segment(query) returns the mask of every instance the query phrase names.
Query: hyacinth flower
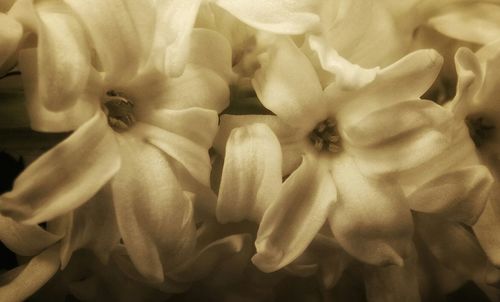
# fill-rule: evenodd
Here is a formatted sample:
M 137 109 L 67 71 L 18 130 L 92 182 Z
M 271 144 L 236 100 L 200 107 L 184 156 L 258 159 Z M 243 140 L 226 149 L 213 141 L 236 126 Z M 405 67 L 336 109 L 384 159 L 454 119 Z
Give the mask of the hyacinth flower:
M 8 12 L 20 21 L 26 31 L 37 35 L 37 47 L 28 44 L 19 52 L 19 63 L 27 96 L 27 105 L 33 129 L 54 132 L 75 130 L 69 137 L 39 158 L 17 178 L 13 190 L 0 197 L 0 211 L 5 215 L 28 224 L 35 224 L 56 219 L 48 228 L 64 235 L 61 251 L 62 267 L 67 264 L 73 251 L 80 248 L 92 249 L 104 263 L 121 238 L 134 265 L 143 277 L 156 283 L 164 281 L 165 271 L 171 271 L 183 264 L 195 250 L 195 222 L 193 213 L 198 193 L 209 187 L 210 162 L 208 152 L 217 129 L 218 113 L 227 106 L 228 92 L 224 60 L 210 60 L 218 54 L 230 53 L 226 41 L 213 31 L 192 29 L 199 2 L 175 2 L 163 1 L 138 3 L 134 1 L 47 1 L 42 3 L 20 0 Z
M 254 86 L 260 101 L 277 116 L 222 116 L 220 133 L 215 145 L 223 152 L 227 140 L 226 154 L 217 207 L 217 217 L 221 222 L 238 221 L 246 218 L 260 222 L 256 243 L 257 253 L 252 260 L 262 271 L 274 271 L 290 263 L 302 253 L 327 221 L 335 238 L 347 252 L 363 262 L 374 264 L 402 264 L 405 256 L 410 251 L 413 226 L 409 204 L 405 200 L 404 193 L 391 177 L 417 171 L 420 165 L 429 161 L 446 149 L 451 141 L 449 127 L 452 123 L 451 115 L 434 103 L 418 99 L 432 83 L 440 69 L 441 60 L 438 54 L 430 50 L 418 51 L 379 71 L 374 80 L 362 88 L 351 90 L 344 90 L 334 84 L 323 90 L 312 65 L 290 40 L 282 38 L 268 58 L 262 58 L 262 68 L 255 77 Z M 236 130 L 230 135 L 232 128 L 251 123 L 266 124 Z M 281 186 L 281 174 L 286 178 Z

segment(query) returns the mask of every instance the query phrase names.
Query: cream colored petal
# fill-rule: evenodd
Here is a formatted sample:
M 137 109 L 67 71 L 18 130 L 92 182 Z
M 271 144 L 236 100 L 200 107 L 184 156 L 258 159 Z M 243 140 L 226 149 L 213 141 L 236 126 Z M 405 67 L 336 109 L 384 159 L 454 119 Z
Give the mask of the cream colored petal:
M 126 135 L 120 138 L 120 151 L 122 158 L 122 167 L 112 180 L 113 200 L 119 229 L 130 257 L 136 268 L 146 279 L 157 283 L 164 281 L 164 274 L 178 266 L 185 260 L 189 258 L 194 245 L 195 227 L 193 217 L 193 206 L 183 193 L 177 180 L 164 153 L 155 147 L 134 137 Z
M 263 124 L 254 124 L 240 128 L 236 128 L 232 131 L 227 143 L 221 182 L 219 190 L 216 212 L 217 218 L 221 223 L 236 222 L 247 219 L 259 222 L 266 210 L 278 197 L 282 183 L 281 170 L 282 155 L 279 142 L 270 128 Z
M 493 187 L 490 198 L 487 202 L 484 210 L 477 222 L 473 227 L 474 232 L 478 240 L 491 262 L 498 267 L 500 267 L 500 239 L 498 235 L 500 231 L 500 205 L 499 198 L 500 190 L 497 182 Z
M 7 70 L 13 66 L 7 66 L 3 64 L 8 63 L 10 59 L 14 54 L 17 49 L 23 33 L 23 29 L 20 23 L 19 23 L 12 17 L 3 13 L 0 13 L 0 45 L 2 45 L 0 52 L 0 75 L 3 75 Z
M 400 189 L 392 183 L 382 180 L 369 179 L 361 174 L 353 159 L 346 155 L 340 155 L 339 157 L 332 159 L 332 174 L 338 193 L 338 199 L 329 213 L 329 222 L 333 234 L 343 248 L 349 253 L 360 260 L 370 264 L 381 265 L 396 264 L 402 266 L 404 259 L 407 255 L 413 232 L 413 224 L 410 210 Z
M 325 166 L 325 162 L 319 162 L 317 157 L 311 154 L 305 154 L 302 163 L 297 170 L 288 177 L 283 184 L 279 197 L 268 209 L 265 213 L 258 230 L 256 244 L 257 254 L 253 256 L 252 261 L 259 269 L 265 272 L 273 272 L 287 265 L 303 253 L 325 222 L 331 208 L 337 197 L 334 182 L 330 173 Z
M 105 115 L 99 111 L 95 116 L 82 126 L 69 137 L 40 157 L 24 171 L 15 181 L 13 190 L 0 196 L 0 211 L 4 214 L 18 220 L 33 224 L 49 220 L 66 213 L 80 206 L 89 200 L 104 184 L 108 182 L 119 169 L 121 162 L 114 131 L 108 126 Z

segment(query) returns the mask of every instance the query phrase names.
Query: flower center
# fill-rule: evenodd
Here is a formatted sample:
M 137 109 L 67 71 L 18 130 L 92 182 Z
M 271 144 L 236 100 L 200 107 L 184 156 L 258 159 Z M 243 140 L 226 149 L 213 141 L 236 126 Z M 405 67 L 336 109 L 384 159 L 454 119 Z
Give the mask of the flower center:
M 476 146 L 479 147 L 494 137 L 496 127 L 494 122 L 489 118 L 482 116 L 470 116 L 466 118 L 466 123 L 468 127 L 469 133 Z
M 336 153 L 341 150 L 340 141 L 340 137 L 338 133 L 335 120 L 329 118 L 324 121 L 320 122 L 309 135 L 310 140 L 318 151 L 326 151 Z
M 122 132 L 130 128 L 135 123 L 135 119 L 133 113 L 134 103 L 128 99 L 121 93 L 113 90 L 108 90 L 106 94 L 103 105 L 103 108 L 108 118 L 108 124 L 117 132 Z

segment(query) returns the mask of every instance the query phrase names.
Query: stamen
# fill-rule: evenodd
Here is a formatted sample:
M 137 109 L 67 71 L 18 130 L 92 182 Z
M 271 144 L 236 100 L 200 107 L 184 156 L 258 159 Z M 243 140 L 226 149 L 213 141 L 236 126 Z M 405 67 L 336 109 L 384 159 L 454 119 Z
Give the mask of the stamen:
M 103 104 L 103 108 L 108 118 L 108 123 L 114 130 L 118 132 L 122 132 L 130 128 L 135 123 L 135 119 L 133 113 L 134 104 L 121 93 L 113 90 L 106 91 L 106 97 Z
M 336 126 L 336 121 L 332 119 L 328 119 L 319 123 L 318 123 L 314 130 L 310 133 L 309 138 L 315 148 L 319 151 L 327 151 L 332 153 L 336 153 L 341 151 L 340 141 L 340 137 L 337 131 Z
M 479 147 L 494 137 L 496 128 L 495 124 L 492 120 L 487 117 L 483 116 L 470 116 L 466 118 L 466 123 L 468 127 L 470 136 L 474 142 L 477 148 Z

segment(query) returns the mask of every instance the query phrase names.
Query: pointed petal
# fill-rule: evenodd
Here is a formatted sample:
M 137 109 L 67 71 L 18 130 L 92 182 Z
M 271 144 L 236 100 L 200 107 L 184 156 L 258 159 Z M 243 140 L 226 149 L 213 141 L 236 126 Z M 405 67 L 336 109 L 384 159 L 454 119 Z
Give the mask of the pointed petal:
M 324 163 L 320 163 L 314 154 L 305 154 L 302 163 L 297 170 L 288 177 L 284 183 L 278 199 L 271 205 L 265 213 L 258 230 L 256 244 L 257 254 L 252 258 L 252 262 L 264 272 L 273 272 L 285 266 L 294 260 L 304 251 L 323 225 L 336 198 L 336 192 L 332 176 L 324 167 Z
M 290 0 L 280 1 L 272 1 L 258 0 L 250 2 L 242 0 L 217 0 L 214 2 L 247 24 L 261 30 L 282 34 L 286 34 L 290 35 L 297 34 L 301 34 L 319 25 L 319 16 L 311 12 L 314 7 L 315 1 L 294 1 Z
M 3 301 L 24 301 L 41 288 L 57 271 L 59 267 L 58 251 L 59 247 L 56 245 L 44 251 L 40 254 L 30 260 L 28 264 L 22 266 L 15 269 L 16 276 L 8 276 L 10 280 L 5 283 L 0 280 L 0 299 Z
M 103 70 L 110 81 L 119 81 L 129 79 L 134 76 L 138 69 L 140 59 L 142 50 L 137 30 L 132 19 L 126 4 L 123 0 L 97 1 L 90 1 L 68 0 L 66 2 L 74 11 L 86 28 L 93 43 Z
M 440 71 L 443 60 L 439 53 L 434 50 L 427 49 L 425 50 L 419 50 L 409 54 L 391 65 L 379 71 L 377 77 L 368 85 L 359 90 L 351 91 L 343 91 L 334 83 L 327 87 L 325 91 L 326 95 L 332 99 L 331 106 L 333 106 L 334 111 L 338 110 L 336 117 L 339 125 L 350 125 L 355 124 L 372 111 L 377 110 L 392 104 L 404 101 L 417 99 L 429 89 Z
M 476 165 L 463 168 L 457 169 L 441 176 L 425 184 L 420 188 L 409 196 L 409 204 L 412 210 L 427 213 L 436 214 L 446 219 L 473 225 L 481 214 L 488 199 L 494 181 L 492 176 L 488 169 L 482 165 Z
M 16 180 L 12 191 L 0 196 L 0 210 L 4 215 L 33 224 L 49 220 L 65 213 L 87 202 L 116 172 L 120 166 L 120 159 L 114 133 L 108 125 L 103 112 L 98 112 L 93 118 L 83 125 L 68 138 L 40 157 L 23 172 Z
M 61 266 L 64 268 L 68 263 L 74 251 L 84 248 L 92 250 L 101 261 L 103 263 L 107 263 L 112 250 L 118 243 L 120 238 L 113 206 L 113 198 L 110 186 L 106 185 L 88 202 L 61 219 L 66 219 L 66 234 L 61 243 Z
M 190 37 L 201 0 L 156 0 L 156 9 L 157 13 L 156 17 L 155 32 L 151 58 L 153 63 L 160 70 L 174 77 L 181 75 L 184 69 L 189 53 Z
M 279 142 L 270 128 L 263 124 L 253 124 L 249 126 L 233 129 L 227 143 L 224 164 L 218 198 L 216 212 L 217 219 L 222 223 L 233 222 L 238 222 L 245 219 L 249 219 L 258 222 L 268 207 L 277 199 L 280 189 L 282 180 L 281 173 L 281 166 L 282 156 Z
M 500 18 L 500 6 L 493 3 L 468 3 L 466 2 L 448 6 L 444 13 L 432 18 L 428 20 L 428 24 L 435 29 L 447 36 L 461 40 L 481 44 L 487 44 L 497 39 L 500 34 L 500 25 L 497 23 Z
M 79 96 L 84 90 L 86 86 L 90 71 L 91 57 L 89 44 L 88 46 L 84 30 L 66 7 L 61 5 L 52 5 L 39 10 L 40 24 L 38 39 L 38 78 L 38 101 L 43 103 L 46 108 L 50 110 L 57 111 L 67 109 L 75 104 Z
M 164 273 L 173 269 L 189 256 L 193 248 L 195 227 L 192 214 L 193 210 L 191 202 L 185 197 L 171 168 L 164 154 L 153 146 L 130 136 L 122 136 L 120 144 L 123 165 L 112 181 L 113 197 L 119 229 L 128 252 L 138 271 L 146 278 L 152 281 L 159 282 L 164 281 Z
M 265 107 L 275 113 L 278 117 L 291 126 L 299 128 L 311 129 L 319 122 L 326 117 L 325 106 L 321 99 L 322 89 L 319 79 L 312 65 L 306 56 L 301 52 L 290 38 L 281 38 L 276 41 L 275 48 L 270 52 L 269 57 L 261 60 L 261 69 L 256 72 L 252 83 L 259 99 Z
M 407 259 L 402 267 L 393 265 L 385 267 L 377 267 L 366 265 L 365 264 L 363 276 L 365 281 L 367 301 L 372 302 L 385 302 L 412 301 L 417 302 L 421 301 L 419 290 L 419 284 L 417 268 L 417 257 L 416 252 L 411 258 Z
M 382 180 L 369 179 L 361 174 L 354 161 L 347 155 L 342 155 L 332 160 L 332 173 L 338 192 L 338 201 L 334 205 L 329 216 L 330 226 L 335 237 L 344 249 L 359 260 L 375 265 L 392 264 L 402 265 L 410 244 L 413 230 L 411 212 L 405 201 L 402 193 L 395 185 Z
M 193 141 L 185 137 L 162 129 L 154 126 L 140 123 L 137 123 L 133 131 L 141 137 L 183 165 L 194 178 L 203 185 L 208 187 L 209 183 L 211 167 L 208 149 Z
M 27 225 L 19 223 L 9 218 L 0 215 L 0 241 L 8 248 L 18 255 L 25 256 L 34 256 L 58 241 L 62 237 L 46 231 L 38 225 Z

